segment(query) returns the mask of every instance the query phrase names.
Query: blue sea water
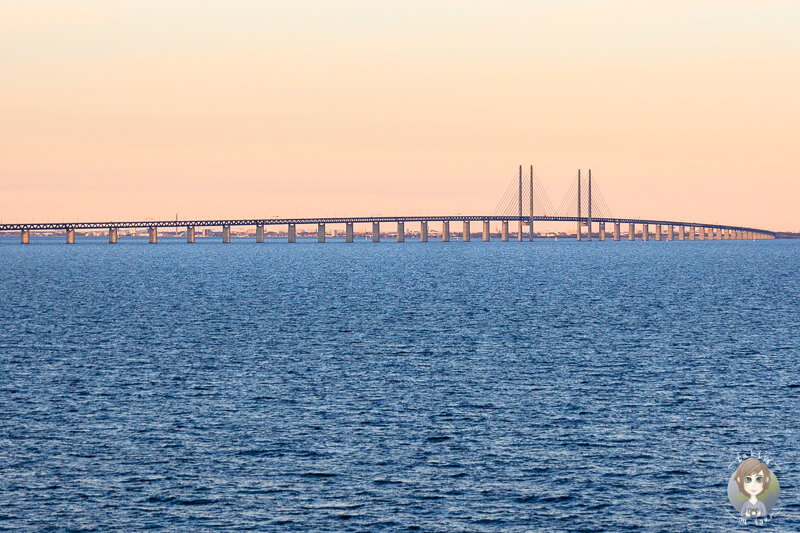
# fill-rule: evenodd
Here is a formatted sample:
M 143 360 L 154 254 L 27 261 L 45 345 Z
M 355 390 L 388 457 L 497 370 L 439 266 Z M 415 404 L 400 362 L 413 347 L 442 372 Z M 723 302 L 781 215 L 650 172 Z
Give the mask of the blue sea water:
M 731 530 L 739 527 L 725 491 L 739 455 L 753 451 L 770 457 L 782 489 L 772 520 L 764 529 L 800 531 L 800 450 L 800 241 L 445 243 L 254 242 L 240 238 L 229 245 L 199 239 L 196 245 L 163 238 L 158 245 L 123 239 L 113 247 L 101 239 L 79 239 L 75 246 L 37 237 L 29 247 L 4 237 L 0 249 L 0 529 L 91 531 L 154 529 L 190 531 L 607 531 L 637 529 L 659 531 Z

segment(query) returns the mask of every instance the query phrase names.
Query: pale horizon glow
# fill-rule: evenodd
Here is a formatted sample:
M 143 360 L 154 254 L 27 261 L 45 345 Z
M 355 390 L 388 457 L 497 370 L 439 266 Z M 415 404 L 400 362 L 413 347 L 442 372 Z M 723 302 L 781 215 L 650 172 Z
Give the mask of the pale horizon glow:
M 800 3 L 784 0 L 612 1 L 443 1 L 175 0 L 168 2 L 113 0 L 5 0 L 0 3 L 0 214 L 3 222 L 146 219 L 304 217 L 329 216 L 491 214 L 520 165 L 532 165 L 556 207 L 579 169 L 591 170 L 616 216 L 688 220 L 800 232 L 800 180 L 794 174 L 794 156 L 800 143 L 800 41 L 796 37 Z

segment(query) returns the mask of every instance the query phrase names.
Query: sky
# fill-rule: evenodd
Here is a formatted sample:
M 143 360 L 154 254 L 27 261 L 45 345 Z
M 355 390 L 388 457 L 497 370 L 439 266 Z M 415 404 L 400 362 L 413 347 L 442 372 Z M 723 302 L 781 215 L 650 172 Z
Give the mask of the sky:
M 8 222 L 138 219 L 492 214 L 520 165 L 531 166 L 557 207 L 580 169 L 589 169 L 615 216 L 675 219 L 800 231 L 800 179 L 796 160 L 800 139 L 800 2 L 783 0 L 603 1 L 563 0 L 427 1 L 301 0 L 0 0 L 0 220 Z

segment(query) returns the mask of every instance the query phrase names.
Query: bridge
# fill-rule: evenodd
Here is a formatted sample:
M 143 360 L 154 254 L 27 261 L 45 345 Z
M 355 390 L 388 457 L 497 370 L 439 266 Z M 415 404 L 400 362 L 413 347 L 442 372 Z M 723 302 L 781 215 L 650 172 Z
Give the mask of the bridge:
M 354 224 L 372 224 L 372 242 L 379 242 L 381 238 L 381 224 L 397 224 L 396 242 L 404 242 L 406 236 L 405 223 L 419 224 L 419 236 L 421 243 L 429 240 L 429 223 L 442 223 L 441 240 L 448 243 L 451 236 L 450 223 L 462 222 L 462 241 L 471 241 L 471 222 L 482 224 L 482 241 L 491 241 L 490 222 L 501 222 L 500 240 L 506 243 L 510 238 L 509 223 L 517 222 L 518 226 L 515 236 L 517 240 L 534 240 L 534 223 L 539 222 L 571 222 L 576 224 L 576 240 L 590 240 L 595 237 L 604 242 L 608 236 L 606 225 L 610 225 L 609 232 L 614 241 L 622 240 L 622 226 L 627 226 L 626 240 L 653 240 L 738 240 L 775 239 L 776 233 L 770 230 L 741 226 L 690 221 L 635 218 L 612 216 L 603 197 L 593 197 L 591 169 L 586 180 L 582 180 L 580 169 L 576 181 L 568 192 L 559 210 L 563 211 L 565 206 L 576 206 L 576 214 L 560 214 L 553 209 L 531 166 L 529 175 L 524 177 L 521 165 L 518 175 L 493 214 L 477 215 L 330 217 L 203 220 L 199 219 L 148 221 L 62 222 L 0 224 L 0 231 L 20 231 L 21 244 L 30 244 L 31 232 L 52 231 L 65 231 L 67 244 L 75 244 L 75 230 L 107 230 L 109 243 L 118 243 L 119 229 L 147 228 L 151 244 L 157 243 L 159 228 L 185 228 L 186 243 L 195 243 L 195 228 L 222 228 L 222 243 L 231 243 L 231 227 L 255 226 L 255 242 L 264 243 L 265 228 L 283 226 L 287 228 L 288 243 L 297 242 L 297 225 L 317 225 L 317 242 L 326 242 L 327 225 L 345 225 L 345 242 L 354 242 Z M 534 208 L 537 204 L 546 211 L 555 211 L 553 214 L 536 214 Z

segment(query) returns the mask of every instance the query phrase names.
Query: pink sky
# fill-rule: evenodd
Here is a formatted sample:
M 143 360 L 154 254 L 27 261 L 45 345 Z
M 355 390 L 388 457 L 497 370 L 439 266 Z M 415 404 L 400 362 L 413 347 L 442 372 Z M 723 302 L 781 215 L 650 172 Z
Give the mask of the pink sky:
M 520 164 L 532 165 L 557 206 L 578 169 L 591 169 L 615 215 L 694 220 L 800 231 L 800 180 L 794 175 L 800 138 L 800 40 L 796 37 L 800 3 L 787 1 L 560 1 L 441 2 L 176 0 L 170 2 L 6 0 L 0 4 L 0 217 L 5 222 L 193 217 L 246 217 L 396 214 L 483 214 L 492 212 Z

